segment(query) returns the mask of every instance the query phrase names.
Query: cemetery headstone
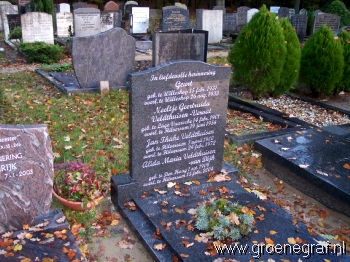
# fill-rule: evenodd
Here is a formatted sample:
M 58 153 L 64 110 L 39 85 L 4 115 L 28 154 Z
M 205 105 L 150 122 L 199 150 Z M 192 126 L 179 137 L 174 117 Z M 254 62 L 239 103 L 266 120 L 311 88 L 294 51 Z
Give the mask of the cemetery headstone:
M 98 34 L 101 32 L 100 21 L 100 11 L 99 9 L 91 8 L 79 8 L 74 10 L 74 24 L 75 36 L 78 37 L 88 36 Z
M 280 6 L 270 6 L 270 12 L 276 13 L 277 15 L 279 8 L 280 10 Z
M 74 31 L 73 20 L 73 14 L 69 12 L 65 12 L 61 13 L 61 12 L 56 14 L 56 21 L 57 33 L 57 37 L 70 37 L 69 30 L 70 27 L 73 34 Z
M 130 24 L 130 33 L 135 34 L 143 33 L 147 33 L 149 24 L 149 7 L 132 7 L 132 20 Z
M 216 6 L 225 6 L 225 0 L 216 0 Z
M 255 8 L 253 8 L 247 11 L 247 24 L 249 23 L 254 14 L 259 12 L 259 10 Z
M 53 181 L 53 156 L 49 134 L 45 125 L 30 125 L 24 126 L 4 125 L 0 125 L 0 189 L 0 205 L 1 209 L 0 218 L 0 234 L 8 231 L 22 229 L 23 224 L 28 224 L 33 221 L 35 216 L 47 213 L 50 208 L 52 195 Z
M 66 3 L 63 3 L 59 4 L 59 12 L 63 13 L 64 12 L 70 13 L 71 12 L 70 7 L 70 5 Z
M 132 178 L 138 182 L 141 189 L 162 186 L 171 181 L 176 182 L 186 181 L 207 176 L 211 171 L 220 172 L 222 164 L 223 145 L 224 141 L 229 80 L 231 71 L 230 67 L 219 67 L 196 61 L 185 60 L 168 63 L 142 72 L 131 74 L 130 116 L 131 126 L 130 147 L 131 160 L 130 169 Z
M 106 3 L 104 7 L 104 11 L 115 11 L 119 10 L 119 8 L 118 4 L 113 1 L 110 1 Z
M 124 16 L 125 20 L 129 21 L 128 20 L 130 19 L 130 15 L 132 14 L 132 9 L 133 7 L 137 7 L 138 5 L 139 4 L 135 1 L 127 1 L 124 6 Z
M 313 15 L 316 16 L 321 15 L 319 14 L 323 14 L 323 12 L 322 11 L 317 9 L 318 10 L 315 10 Z
M 225 13 L 227 14 L 223 14 L 223 30 L 224 34 L 227 33 L 232 33 L 236 32 L 236 13 Z
M 279 17 L 277 18 L 288 18 L 289 16 L 289 8 L 285 7 L 280 7 L 278 10 L 277 16 Z
M 18 0 L 18 5 L 20 14 L 23 14 L 25 11 L 25 5 L 31 2 L 29 1 L 31 0 Z
M 237 23 L 236 21 L 237 26 L 242 26 L 247 24 L 247 11 L 251 8 L 244 6 L 240 7 L 237 8 L 237 13 L 236 17 L 237 19 Z
M 299 15 L 293 15 L 291 18 L 291 23 L 293 27 L 294 29 L 295 27 L 296 33 L 297 35 L 300 40 L 303 40 L 306 36 L 307 25 L 308 19 L 307 15 L 297 14 Z
M 300 15 L 307 15 L 307 10 L 303 8 L 303 10 L 302 8 L 299 12 Z
M 26 3 L 25 6 L 25 13 L 31 12 L 32 11 L 30 7 L 30 3 Z M 35 10 L 34 9 L 34 11 L 35 11 Z
M 0 32 L 5 30 L 3 25 L 5 21 L 3 20 L 7 20 L 7 15 L 12 14 L 18 14 L 18 6 L 9 4 L 7 4 L 9 2 L 4 2 L 5 4 L 1 4 L 1 0 L 0 3 Z
M 87 3 L 85 2 L 77 2 L 72 4 L 73 8 L 73 10 L 80 8 L 87 8 Z
M 86 7 L 89 8 L 94 8 L 98 9 L 98 5 L 94 4 L 90 4 L 88 3 Z
M 152 51 L 152 57 L 153 67 L 163 63 L 175 60 L 184 59 L 189 59 L 201 61 L 205 61 L 205 57 L 204 53 L 205 47 L 205 35 L 198 33 L 189 34 L 171 33 L 166 33 L 162 32 L 153 34 L 152 41 L 153 46 Z
M 188 9 L 186 5 L 178 2 L 175 2 L 174 5 L 181 8 Z
M 54 44 L 54 37 L 52 19 L 52 15 L 46 13 L 40 12 L 32 12 L 21 15 L 22 35 L 22 42 L 30 42 L 41 41 L 45 42 L 49 44 Z
M 123 29 L 119 28 L 113 28 L 103 33 L 86 37 L 72 37 L 72 60 L 75 74 L 81 88 L 86 89 L 92 88 L 98 90 L 100 85 L 100 81 L 109 81 L 109 85 L 111 89 L 115 88 L 126 87 L 127 75 L 131 72 L 135 56 L 135 39 L 131 36 L 127 35 Z
M 215 6 L 214 5 L 213 10 L 222 10 L 224 15 L 226 12 L 226 7 L 224 6 Z
M 15 29 L 17 27 L 21 27 L 21 21 L 20 14 L 10 14 L 6 16 L 8 17 L 7 18 L 9 26 L 9 30 L 11 31 Z
M 291 17 L 296 14 L 295 9 L 291 8 L 290 7 L 289 12 L 288 19 L 291 20 Z
M 328 13 L 323 13 L 316 16 L 314 16 L 313 29 L 312 33 L 313 32 L 318 29 L 323 25 L 330 27 L 334 34 L 339 28 L 340 24 L 340 16 Z
M 102 11 L 100 15 L 101 32 L 104 32 L 114 27 L 121 27 L 122 15 L 120 10 L 116 11 Z
M 221 41 L 222 40 L 223 26 L 223 17 L 222 10 L 211 10 L 197 9 L 196 12 L 196 19 L 197 27 L 195 28 L 208 31 L 208 43 L 217 43 Z
M 189 17 L 189 10 L 178 7 L 172 6 L 168 6 L 170 7 L 163 7 L 162 10 L 162 31 L 168 31 L 186 29 L 190 28 Z

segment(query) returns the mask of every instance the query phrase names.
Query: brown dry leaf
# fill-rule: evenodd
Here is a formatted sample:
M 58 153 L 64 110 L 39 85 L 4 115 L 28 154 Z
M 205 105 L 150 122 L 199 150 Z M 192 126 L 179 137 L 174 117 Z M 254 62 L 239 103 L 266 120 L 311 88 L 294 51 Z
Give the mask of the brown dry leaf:
M 319 219 L 318 224 L 320 227 L 324 227 L 324 225 L 322 221 L 320 220 Z
M 158 243 L 160 244 L 154 244 L 153 248 L 156 250 L 160 251 L 164 249 L 166 246 L 166 244 Z
M 200 185 L 201 184 L 200 181 L 194 180 L 191 182 L 196 185 Z
M 188 225 L 187 228 L 188 231 L 194 231 L 194 227 L 192 225 Z
M 190 256 L 187 254 L 180 254 L 180 257 L 184 258 L 188 258 Z
M 302 244 L 303 242 L 304 241 L 300 238 L 299 237 L 295 238 L 296 243 L 298 244 Z
M 231 179 L 230 177 L 224 174 L 218 174 L 213 177 L 213 182 L 217 182 L 230 181 Z
M 21 259 L 20 262 L 31 262 L 31 259 L 29 258 L 23 258 L 25 259 Z
M 198 236 L 198 234 L 196 235 L 194 240 L 198 242 L 207 243 L 209 241 L 210 237 L 211 236 L 209 236 L 205 233 L 200 233 Z
M 189 194 L 182 193 L 181 191 L 174 191 L 175 194 L 179 196 L 186 197 L 184 196 L 189 196 Z
M 160 223 L 161 226 L 165 227 L 167 224 L 166 222 L 162 221 Z
M 168 212 L 167 209 L 162 208 L 162 210 L 161 208 L 162 212 L 167 213 Z
M 66 218 L 65 216 L 62 217 L 56 220 L 56 224 L 57 222 L 59 224 L 64 222 Z
M 265 237 L 265 240 L 266 244 L 274 245 L 274 241 L 270 238 Z
M 52 238 L 54 235 L 50 233 L 46 233 L 44 237 L 47 238 Z
M 69 249 L 69 250 L 67 254 L 70 260 L 72 260 L 74 257 L 76 253 L 76 250 L 72 249 Z
M 175 210 L 177 213 L 184 214 L 185 213 L 184 210 L 177 208 L 175 208 Z
M 190 215 L 195 215 L 196 213 L 196 209 L 194 208 L 192 208 L 188 210 L 187 213 L 192 214 Z
M 168 192 L 165 190 L 160 190 L 155 188 L 154 191 L 160 194 L 165 194 Z
M 350 169 L 350 165 L 347 163 L 346 162 L 343 166 L 344 168 L 349 169 Z
M 187 248 L 192 247 L 194 244 L 194 242 L 191 243 L 187 241 L 182 241 L 181 243 Z
M 206 196 L 207 194 L 205 191 L 201 190 L 200 190 L 197 192 L 201 195 Z
M 269 230 L 271 231 L 269 232 L 272 236 L 273 235 L 277 234 L 277 232 L 273 230 Z
M 120 220 L 112 220 L 110 225 L 113 226 L 115 226 L 119 224 Z
M 29 225 L 27 224 L 23 224 L 22 228 L 25 230 L 28 230 L 29 229 Z
M 293 245 L 296 244 L 296 240 L 292 237 L 290 237 L 287 239 L 288 243 Z

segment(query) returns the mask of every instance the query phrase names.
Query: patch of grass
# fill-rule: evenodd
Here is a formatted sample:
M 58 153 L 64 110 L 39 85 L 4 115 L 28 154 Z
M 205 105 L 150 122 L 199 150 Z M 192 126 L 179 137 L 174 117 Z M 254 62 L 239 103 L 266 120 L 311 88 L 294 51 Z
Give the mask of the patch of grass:
M 215 65 L 226 66 L 230 66 L 229 62 L 228 61 L 226 56 L 214 56 L 216 57 L 211 57 L 207 58 L 207 63 Z
M 0 52 L 0 64 L 1 66 L 5 66 L 9 64 L 9 60 L 7 58 L 4 54 L 4 52 Z
M 50 71 L 59 72 L 64 72 L 73 71 L 73 68 L 71 63 L 63 63 L 61 64 L 55 63 L 51 64 L 42 64 L 40 65 L 40 69 L 45 71 L 52 72 Z

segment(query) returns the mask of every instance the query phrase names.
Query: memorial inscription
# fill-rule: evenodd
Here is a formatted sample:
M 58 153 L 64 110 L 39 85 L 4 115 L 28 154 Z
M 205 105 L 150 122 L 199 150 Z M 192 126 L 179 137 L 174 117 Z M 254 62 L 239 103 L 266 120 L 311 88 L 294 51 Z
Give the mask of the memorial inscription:
M 162 23 L 162 31 L 181 30 L 190 28 L 189 17 L 189 10 L 178 7 L 172 6 L 168 6 L 170 7 L 163 7 L 162 10 L 162 18 L 163 16 Z
M 330 27 L 334 34 L 339 28 L 340 22 L 340 16 L 328 13 L 323 13 L 314 17 L 313 32 L 320 28 L 323 25 Z
M 207 175 L 212 171 L 217 172 L 221 171 L 222 161 L 223 145 L 225 134 L 226 110 L 230 72 L 230 68 L 210 65 L 199 61 L 180 60 L 166 64 L 138 73 L 131 74 L 131 176 L 139 182 L 140 187 L 149 187 L 159 186 L 170 181 L 184 181 Z

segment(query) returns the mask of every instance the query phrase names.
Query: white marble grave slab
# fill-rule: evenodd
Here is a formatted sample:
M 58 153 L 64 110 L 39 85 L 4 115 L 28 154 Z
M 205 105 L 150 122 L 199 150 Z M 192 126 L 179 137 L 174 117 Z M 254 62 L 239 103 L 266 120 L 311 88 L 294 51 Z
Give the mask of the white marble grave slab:
M 56 14 L 57 35 L 59 37 L 69 37 L 69 26 L 71 26 L 72 32 L 74 31 L 73 20 L 73 14 L 69 12 L 61 12 Z
M 53 30 L 52 15 L 46 13 L 40 12 L 31 12 L 21 15 L 22 37 L 23 42 L 30 42 L 41 41 L 45 42 L 49 44 L 54 44 L 54 35 Z
M 74 10 L 74 24 L 75 36 L 78 37 L 88 36 L 98 34 L 101 32 L 100 19 L 100 10 L 95 8 L 79 8 Z
M 143 33 L 147 33 L 148 28 L 149 24 L 149 7 L 132 7 L 132 21 L 130 24 L 132 25 L 130 29 L 131 29 L 130 32 L 134 34 Z

